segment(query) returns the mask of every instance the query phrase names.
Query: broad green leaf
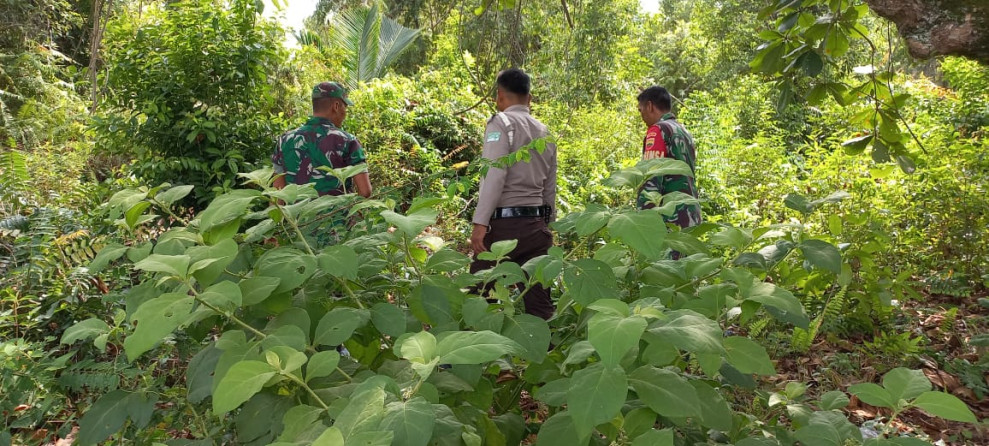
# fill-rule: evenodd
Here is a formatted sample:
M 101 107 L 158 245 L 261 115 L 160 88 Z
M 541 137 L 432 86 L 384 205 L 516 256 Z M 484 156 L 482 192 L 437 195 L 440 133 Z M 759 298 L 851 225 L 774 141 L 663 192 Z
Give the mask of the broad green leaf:
M 125 212 L 125 222 L 128 228 L 133 229 L 138 225 L 149 221 L 148 216 L 144 215 L 144 211 L 151 207 L 151 203 L 147 201 L 140 201 Z
M 192 185 L 184 185 L 170 188 L 157 194 L 154 198 L 156 201 L 167 206 L 172 204 L 188 195 L 193 190 L 194 186 Z
M 716 322 L 690 310 L 676 310 L 666 314 L 668 319 L 656 321 L 649 331 L 659 336 L 666 341 L 683 350 L 693 353 L 713 353 L 724 354 L 725 350 L 722 344 L 723 335 L 720 327 Z
M 648 258 L 658 258 L 665 250 L 664 240 L 666 233 L 665 223 L 658 213 L 650 211 L 638 211 L 631 213 L 619 214 L 612 217 L 608 224 L 608 230 L 611 235 L 620 240 L 633 249 L 643 254 Z
M 631 446 L 674 446 L 674 432 L 670 429 L 657 430 L 652 429 L 634 439 Z
M 436 338 L 429 331 L 422 331 L 403 338 L 400 343 L 396 343 L 397 352 L 399 356 L 414 363 L 427 363 L 437 356 L 436 349 Z
M 893 409 L 897 408 L 897 400 L 894 400 L 887 390 L 873 383 L 860 383 L 852 385 L 848 388 L 848 392 L 856 396 L 862 401 L 873 406 L 890 408 Z
M 249 189 L 236 189 L 215 198 L 203 212 L 199 214 L 199 226 L 200 232 L 206 232 L 213 228 L 232 221 L 241 217 L 246 214 L 254 199 L 261 195 L 260 191 Z
M 338 427 L 349 445 L 352 436 L 364 432 L 378 430 L 384 414 L 384 404 L 386 393 L 384 389 L 376 387 L 360 392 L 355 392 L 347 405 L 336 419 L 334 426 Z
M 691 380 L 690 383 L 696 391 L 700 405 L 701 415 L 701 425 L 725 432 L 731 431 L 733 424 L 733 412 L 724 397 L 717 390 L 701 380 Z
M 564 272 L 564 281 L 567 286 L 567 291 L 577 303 L 586 306 L 599 299 L 617 298 L 619 293 L 616 287 L 617 280 L 611 267 L 601 261 L 590 259 L 581 259 L 572 263 Z
M 576 217 L 575 228 L 578 236 L 585 237 L 599 230 L 605 226 L 611 218 L 611 213 L 609 209 L 603 206 L 593 203 L 589 203 L 586 209 Z
M 325 430 L 316 440 L 311 443 L 311 446 L 345 446 L 345 443 L 343 435 L 339 429 L 335 427 L 330 427 Z
M 809 319 L 804 312 L 803 307 L 798 299 L 789 291 L 770 283 L 762 282 L 758 282 L 749 287 L 749 293 L 746 299 L 752 301 L 760 303 L 775 310 L 769 313 L 782 322 L 790 323 L 800 328 L 807 329 L 809 325 Z
M 738 250 L 743 248 L 749 244 L 752 240 L 752 232 L 732 227 L 711 235 L 710 240 L 712 244 L 720 246 L 727 246 Z
M 830 411 L 816 412 L 811 415 L 808 425 L 798 430 L 795 434 L 796 439 L 806 446 L 843 446 L 850 440 L 860 443 L 862 438 L 860 429 L 848 421 L 844 414 Z
M 357 279 L 359 261 L 356 252 L 348 246 L 342 245 L 332 245 L 323 249 L 317 257 L 317 263 L 322 271 L 336 277 L 352 280 Z
M 201 350 L 191 359 L 185 372 L 186 380 L 187 397 L 190 402 L 194 403 L 198 403 L 202 401 L 207 397 L 211 396 L 213 387 L 213 376 L 216 371 L 216 366 L 223 352 L 221 349 L 216 348 L 214 344 L 210 344 Z
M 585 308 L 598 312 L 624 318 L 630 316 L 630 310 L 628 304 L 618 299 L 600 299 L 589 305 Z
M 834 410 L 846 407 L 850 402 L 850 400 L 844 392 L 836 390 L 830 391 L 822 395 L 820 399 L 820 408 L 823 410 Z
M 276 355 L 276 361 L 273 365 L 269 360 L 269 364 L 276 366 L 281 374 L 288 374 L 300 369 L 309 359 L 306 354 L 289 346 L 279 345 L 266 350 L 266 354 L 272 354 Z
M 586 439 L 582 443 L 577 433 L 575 423 L 570 413 L 563 411 L 555 414 L 546 420 L 540 427 L 537 437 L 536 446 L 580 446 L 587 443 Z
M 509 255 L 517 246 L 518 240 L 513 239 L 511 240 L 503 240 L 495 242 L 491 245 L 490 250 L 491 256 L 494 257 L 490 260 L 495 260 L 503 258 Z
M 600 356 L 605 364 L 616 366 L 628 351 L 638 344 L 640 338 L 645 330 L 647 323 L 644 318 L 636 316 L 626 318 L 605 313 L 597 313 L 588 322 L 588 339 Z
M 284 444 L 293 445 L 300 443 L 306 444 L 315 439 L 317 432 L 321 432 L 325 430 L 325 425 L 319 420 L 323 410 L 319 408 L 302 404 L 290 408 L 283 416 L 283 428 L 281 433 L 277 439 Z
M 129 248 L 118 244 L 109 244 L 99 251 L 96 257 L 89 263 L 88 268 L 90 273 L 95 274 L 101 272 L 107 265 L 123 256 Z
M 124 425 L 128 416 L 128 409 L 130 393 L 119 389 L 103 395 L 83 414 L 79 421 L 79 429 L 76 441 L 85 445 L 101 443 L 111 435 L 119 431 Z
M 194 298 L 184 293 L 168 293 L 148 301 L 139 307 L 132 317 L 132 323 L 136 325 L 136 331 L 125 338 L 124 347 L 129 361 L 132 361 L 153 347 L 187 320 L 194 303 Z
M 276 294 L 290 291 L 302 284 L 317 271 L 316 258 L 295 248 L 287 247 L 279 247 L 263 253 L 255 265 L 255 276 L 273 277 L 280 279 L 277 287 L 271 293 Z
M 313 354 L 306 365 L 305 378 L 308 383 L 310 379 L 328 376 L 334 372 L 340 361 L 340 354 L 333 350 L 328 351 L 323 351 Z
M 213 283 L 223 273 L 225 268 L 232 263 L 238 253 L 238 244 L 232 239 L 225 239 L 211 246 L 196 246 L 189 248 L 186 252 L 190 257 L 190 262 L 194 265 L 190 268 L 190 272 L 201 285 L 207 286 Z M 197 266 L 208 263 L 206 266 Z
M 912 370 L 900 367 L 887 372 L 882 378 L 883 386 L 889 393 L 893 401 L 906 400 L 912 400 L 923 393 L 931 390 L 932 386 L 930 381 L 921 370 Z
M 346 307 L 338 307 L 323 316 L 317 326 L 313 342 L 316 345 L 323 345 L 334 346 L 339 345 L 351 337 L 356 329 L 366 324 L 370 316 L 367 310 L 363 310 Z
M 551 339 L 551 333 L 548 323 L 541 318 L 526 313 L 505 318 L 502 334 L 522 346 L 522 350 L 518 355 L 523 359 L 532 363 L 541 363 L 546 356 Z
M 238 283 L 242 294 L 242 305 L 247 306 L 254 305 L 262 302 L 269 297 L 279 287 L 280 279 L 276 277 L 257 276 L 245 279 Z
M 567 393 L 570 388 L 570 378 L 560 378 L 546 383 L 535 392 L 535 398 L 553 407 L 560 407 L 566 404 L 567 400 Z
M 977 419 L 967 405 L 955 396 L 946 393 L 935 391 L 928 391 L 919 395 L 911 404 L 935 416 L 949 420 L 970 423 L 976 423 Z
M 479 364 L 497 359 L 509 353 L 518 354 L 524 350 L 520 345 L 508 338 L 490 331 L 469 332 L 461 331 L 443 333 L 438 340 L 436 350 L 442 364 Z
M 436 416 L 430 404 L 424 398 L 416 397 L 404 402 L 398 402 L 390 403 L 386 408 L 386 413 L 380 427 L 384 429 L 390 429 L 394 434 L 392 445 L 397 446 L 426 446 L 432 437 Z
M 377 330 L 383 334 L 396 338 L 405 333 L 406 329 L 406 315 L 400 308 L 392 304 L 385 302 L 380 302 L 372 307 L 370 315 L 372 323 Z
M 394 226 L 411 239 L 418 236 L 427 226 L 435 224 L 438 213 L 432 209 L 422 209 L 406 216 L 390 211 L 383 211 L 381 214 L 385 221 Z
M 799 246 L 806 259 L 812 264 L 817 267 L 837 274 L 841 274 L 841 256 L 837 247 L 825 241 L 813 239 L 802 241 Z
M 233 364 L 223 377 L 213 394 L 213 413 L 222 414 L 237 408 L 261 390 L 266 382 L 278 372 L 271 365 L 261 361 L 245 360 Z
M 75 324 L 65 330 L 61 338 L 60 344 L 72 344 L 79 340 L 92 338 L 110 332 L 110 327 L 103 320 L 96 318 L 90 318 Z
M 658 414 L 646 407 L 642 407 L 632 410 L 625 414 L 622 427 L 628 439 L 634 439 L 652 429 L 657 421 Z
M 222 310 L 234 310 L 242 305 L 242 297 L 241 290 L 236 283 L 224 281 L 215 284 L 203 291 L 200 295 L 200 299 Z
M 571 378 L 570 388 L 567 394 L 568 411 L 573 419 L 574 427 L 579 438 L 584 439 L 594 430 L 594 426 L 611 420 L 619 413 L 626 399 L 628 380 L 624 370 L 619 366 L 611 366 L 601 363 L 596 363 L 584 369 L 576 371 Z
M 725 350 L 727 351 L 727 359 L 729 363 L 742 373 L 752 373 L 767 376 L 776 374 L 776 372 L 772 362 L 765 348 L 750 339 L 743 337 L 734 336 L 728 337 L 723 340 Z
M 695 417 L 701 415 L 701 404 L 696 391 L 684 378 L 670 371 L 650 366 L 644 366 L 633 371 L 629 377 L 629 382 L 639 398 L 651 409 L 661 415 L 669 417 Z
M 459 252 L 445 248 L 436 252 L 428 258 L 424 266 L 424 270 L 429 273 L 444 273 L 453 272 L 467 267 L 471 262 L 469 257 Z
M 181 255 L 171 256 L 167 255 L 151 254 L 142 260 L 134 264 L 134 268 L 137 269 L 152 272 L 159 272 L 174 276 L 185 279 L 189 268 L 190 258 L 188 255 Z

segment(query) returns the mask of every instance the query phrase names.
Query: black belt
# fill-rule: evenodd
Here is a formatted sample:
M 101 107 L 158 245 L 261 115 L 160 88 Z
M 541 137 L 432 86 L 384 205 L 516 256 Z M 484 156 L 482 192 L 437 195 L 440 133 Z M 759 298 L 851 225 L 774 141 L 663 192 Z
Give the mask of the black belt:
M 552 210 L 550 206 L 542 206 L 505 207 L 496 208 L 491 218 L 493 220 L 507 218 L 540 217 L 548 217 L 551 213 Z

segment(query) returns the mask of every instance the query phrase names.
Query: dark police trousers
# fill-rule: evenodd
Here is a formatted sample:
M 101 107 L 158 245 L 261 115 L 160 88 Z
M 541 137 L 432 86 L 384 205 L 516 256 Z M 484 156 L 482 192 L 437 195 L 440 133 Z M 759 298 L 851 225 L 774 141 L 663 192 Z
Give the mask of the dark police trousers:
M 553 246 L 552 234 L 548 228 L 546 223 L 542 217 L 497 218 L 490 221 L 488 231 L 484 239 L 484 245 L 489 249 L 493 243 L 505 240 L 518 240 L 516 248 L 508 255 L 510 260 L 522 266 L 530 259 L 547 254 L 549 248 Z M 549 289 L 537 284 L 529 291 L 525 292 L 524 284 L 520 283 L 518 288 L 524 293 L 523 300 L 526 313 L 546 319 L 551 318 L 555 309 L 550 297 Z M 470 272 L 475 273 L 495 266 L 495 262 L 489 261 L 477 260 L 476 256 L 470 267 Z

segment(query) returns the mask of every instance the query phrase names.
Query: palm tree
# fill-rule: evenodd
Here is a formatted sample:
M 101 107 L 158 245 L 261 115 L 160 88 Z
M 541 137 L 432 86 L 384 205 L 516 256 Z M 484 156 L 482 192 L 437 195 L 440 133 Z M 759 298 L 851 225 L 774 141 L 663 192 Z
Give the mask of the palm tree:
M 381 13 L 377 1 L 370 7 L 366 7 L 350 9 L 334 17 L 331 22 L 328 43 L 345 49 L 346 57 L 343 62 L 347 77 L 344 82 L 348 88 L 355 88 L 358 83 L 368 81 L 383 76 L 388 67 L 396 61 L 403 51 L 408 49 L 419 35 L 420 30 L 407 28 Z

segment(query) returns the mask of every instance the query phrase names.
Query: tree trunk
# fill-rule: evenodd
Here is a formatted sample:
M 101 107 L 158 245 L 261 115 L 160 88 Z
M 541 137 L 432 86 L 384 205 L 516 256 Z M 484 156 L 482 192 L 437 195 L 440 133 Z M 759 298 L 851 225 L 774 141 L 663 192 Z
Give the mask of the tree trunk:
M 989 63 L 989 0 L 864 0 L 875 13 L 896 23 L 900 34 L 906 40 L 910 54 L 917 58 L 924 59 L 941 55 L 955 55 L 967 57 L 985 63 Z

